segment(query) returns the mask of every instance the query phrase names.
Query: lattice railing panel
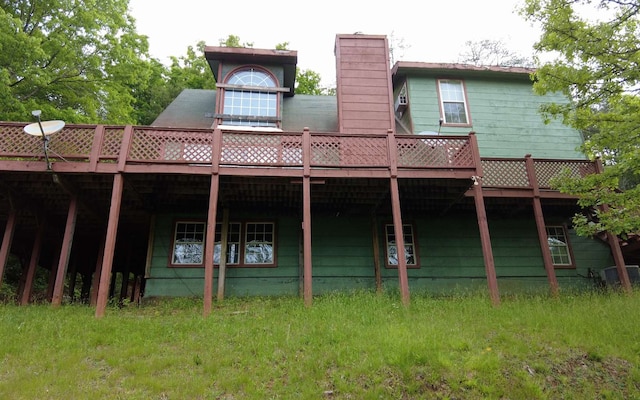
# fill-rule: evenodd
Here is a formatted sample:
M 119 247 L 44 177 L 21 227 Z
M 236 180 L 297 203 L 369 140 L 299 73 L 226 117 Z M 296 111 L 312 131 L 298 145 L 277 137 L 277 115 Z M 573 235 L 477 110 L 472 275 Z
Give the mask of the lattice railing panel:
M 534 160 L 534 166 L 537 180 L 540 188 L 549 188 L 552 179 L 565 171 L 569 171 L 571 177 L 583 177 L 586 175 L 596 173 L 596 167 L 594 163 L 589 161 L 551 160 Z
M 457 167 L 474 168 L 473 154 L 468 138 L 462 138 L 458 139 L 452 138 L 407 138 L 403 137 L 396 139 L 398 155 L 398 167 L 405 167 L 419 168 L 424 167 L 445 167 L 450 168 Z
M 387 140 L 386 136 L 364 136 L 360 137 L 354 136 L 344 136 L 312 135 L 311 140 L 311 165 L 322 166 L 388 166 L 388 159 Z
M 231 133 L 225 132 L 223 135 L 223 143 L 220 164 L 251 165 L 302 165 L 302 140 L 301 135 L 273 134 Z
M 490 187 L 530 187 L 530 184 L 526 169 L 526 164 L 524 159 L 520 160 L 484 160 L 483 158 L 482 163 L 483 174 L 482 181 L 483 186 Z
M 211 132 L 186 131 L 168 131 L 141 129 L 135 129 L 128 155 L 128 160 L 133 161 L 170 161 L 196 163 L 200 162 L 211 163 L 213 136 Z
M 106 128 L 105 130 L 103 139 L 101 144 L 100 153 L 100 158 L 117 158 L 119 154 L 124 133 L 124 128 Z
M 7 157 L 35 157 L 44 156 L 43 151 L 42 141 L 40 137 L 29 135 L 24 132 L 24 127 L 12 125 L 10 126 L 0 126 L 0 155 Z
M 50 158 L 54 158 L 58 155 L 66 159 L 88 159 L 90 153 L 93 145 L 93 141 L 95 134 L 95 127 L 65 127 L 63 130 L 51 136 L 49 143 L 50 154 Z
M 318 136 L 314 135 L 311 139 L 311 159 L 310 161 L 311 165 L 330 166 L 340 166 L 340 153 L 341 149 L 340 140 L 334 136 Z

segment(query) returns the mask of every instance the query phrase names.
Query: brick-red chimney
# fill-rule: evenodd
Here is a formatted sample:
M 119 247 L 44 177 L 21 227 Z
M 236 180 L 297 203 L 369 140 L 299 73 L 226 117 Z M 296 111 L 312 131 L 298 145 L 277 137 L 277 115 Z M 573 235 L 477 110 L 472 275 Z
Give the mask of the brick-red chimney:
M 340 133 L 387 133 L 389 129 L 395 131 L 395 120 L 393 110 L 392 84 L 387 36 L 377 35 L 349 34 L 351 35 L 337 35 L 335 47 L 337 82 L 338 126 Z

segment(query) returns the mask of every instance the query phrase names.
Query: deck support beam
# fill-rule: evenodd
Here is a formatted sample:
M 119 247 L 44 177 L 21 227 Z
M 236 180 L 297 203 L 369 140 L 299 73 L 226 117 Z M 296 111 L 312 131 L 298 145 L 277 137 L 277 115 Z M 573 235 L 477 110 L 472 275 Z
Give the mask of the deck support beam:
M 78 209 L 78 199 L 76 195 L 73 195 L 70 200 L 66 223 L 56 273 L 51 303 L 53 307 L 57 307 L 61 305 L 64 291 L 64 283 L 70 258 L 76 224 Z
M 632 288 L 626 267 L 626 263 L 623 256 L 617 235 L 607 230 L 606 235 L 616 266 L 616 268 L 621 285 L 623 289 L 626 293 L 632 293 Z M 595 163 L 596 167 L 596 172 L 601 174 L 605 171 L 601 160 L 597 159 Z M 609 207 L 607 203 L 601 206 L 603 211 L 608 211 Z
M 303 241 L 303 298 L 305 306 L 311 306 L 312 302 L 312 243 L 311 220 L 311 180 L 310 175 L 311 149 L 311 140 L 309 128 L 305 127 L 303 131 L 302 141 L 303 151 L 303 178 L 302 187 L 303 191 L 302 195 L 303 201 L 302 219 Z
M 206 317 L 210 315 L 212 308 L 214 270 L 215 232 L 216 219 L 217 217 L 217 208 L 219 188 L 219 161 L 221 156 L 222 138 L 222 133 L 220 129 L 214 129 L 213 135 L 211 176 L 208 211 L 205 240 L 204 259 L 204 273 L 203 308 L 203 316 Z
M 473 176 L 473 192 L 481 243 L 489 292 L 492 304 L 496 306 L 500 305 L 500 298 L 495 268 L 495 264 L 492 251 L 490 236 L 482 188 L 482 168 L 477 139 L 474 132 L 470 132 L 469 137 L 472 148 L 474 163 L 476 170 L 476 175 Z
M 529 183 L 533 189 L 533 207 L 539 242 L 543 258 L 544 265 L 550 287 L 551 294 L 555 297 L 559 295 L 559 287 L 551 254 L 549 247 L 545 221 L 541 203 L 539 185 L 535 170 L 534 161 L 530 154 L 525 155 L 525 164 Z
M 410 304 L 410 298 L 405 250 L 404 239 L 403 224 L 402 220 L 398 180 L 398 167 L 397 148 L 394 130 L 389 129 L 387 133 L 388 152 L 390 171 L 390 193 L 394 230 L 395 239 L 398 258 L 398 272 L 399 288 L 402 301 L 405 306 Z
M 123 192 L 124 179 L 121 173 L 114 175 L 114 176 L 108 221 L 103 252 L 102 262 L 95 315 L 97 319 L 104 316 L 106 307 L 108 301 L 112 270 L 116 240 Z

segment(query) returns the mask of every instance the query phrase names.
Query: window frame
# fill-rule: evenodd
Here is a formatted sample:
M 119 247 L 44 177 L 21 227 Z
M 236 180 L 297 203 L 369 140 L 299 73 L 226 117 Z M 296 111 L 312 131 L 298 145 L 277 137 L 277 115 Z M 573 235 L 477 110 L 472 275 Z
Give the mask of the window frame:
M 548 244 L 553 265 L 555 269 L 575 269 L 576 267 L 574 255 L 572 247 L 569 236 L 568 228 L 567 228 L 566 224 L 549 224 L 545 226 L 545 231 L 547 239 L 547 246 Z M 569 259 L 569 263 L 556 263 L 556 260 L 554 260 L 554 254 L 549 243 L 550 235 L 550 229 L 559 229 L 564 237 L 565 246 L 556 246 L 554 247 L 566 248 L 566 254 Z
M 169 265 L 175 267 L 204 267 L 204 250 L 206 238 L 206 223 L 201 220 L 183 219 L 179 219 L 174 221 L 173 226 L 173 232 L 171 240 L 171 244 L 169 254 Z M 181 224 L 188 224 L 201 225 L 203 229 L 202 230 L 202 242 L 194 242 L 196 243 L 200 243 L 202 247 L 201 261 L 198 263 L 179 263 L 175 262 L 176 256 L 176 248 L 178 232 L 178 226 Z
M 219 114 L 216 114 L 217 121 L 217 125 L 230 126 L 244 128 L 248 130 L 256 129 L 273 128 L 277 129 L 281 128 L 281 122 L 282 118 L 281 111 L 282 92 L 289 89 L 279 87 L 279 83 L 277 77 L 269 70 L 260 66 L 254 65 L 244 65 L 230 71 L 226 76 L 223 83 L 217 85 L 218 90 L 220 91 Z M 271 95 L 275 96 L 275 103 L 274 107 L 275 115 L 266 115 L 230 114 L 225 110 L 227 97 L 236 92 L 239 93 L 248 93 L 249 104 L 255 101 L 254 96 Z M 228 83 L 235 75 L 245 71 L 256 71 L 266 74 L 273 81 L 273 86 L 255 86 L 232 84 Z
M 449 78 L 438 78 L 436 81 L 439 110 L 443 122 L 443 126 L 460 127 L 472 127 L 472 122 L 465 81 L 463 79 Z M 448 103 L 462 103 L 467 121 L 466 123 L 452 122 L 447 121 L 444 105 L 445 101 L 442 94 L 441 82 L 459 82 L 462 92 L 463 98 L 462 102 L 458 101 L 446 101 Z
M 238 263 L 226 263 L 227 268 L 272 268 L 277 267 L 277 222 L 273 220 L 251 220 L 243 220 L 229 221 L 229 226 L 236 224 L 240 227 L 238 234 L 240 242 L 234 242 L 239 244 L 238 255 Z M 204 268 L 204 249 L 206 238 L 206 221 L 199 219 L 175 219 L 173 222 L 173 231 L 168 258 L 168 266 L 172 268 Z M 180 223 L 200 224 L 204 227 L 202 246 L 202 262 L 198 264 L 194 263 L 175 263 L 174 258 L 177 232 L 177 228 Z M 247 226 L 251 224 L 264 224 L 271 225 L 271 230 L 272 262 L 268 263 L 247 263 L 245 258 L 246 250 Z M 221 248 L 221 241 L 215 241 L 218 235 L 221 235 L 221 221 L 216 222 L 216 228 L 214 240 L 214 268 L 219 267 L 219 256 L 216 263 L 215 256 L 216 247 Z M 228 235 L 233 233 L 230 228 Z
M 405 222 L 403 225 L 403 236 L 407 237 L 404 229 L 407 227 L 411 228 L 411 233 L 413 252 L 414 264 L 407 263 L 406 267 L 412 269 L 416 269 L 420 268 L 420 261 L 417 237 L 416 229 L 414 224 Z M 397 269 L 399 264 L 391 264 L 389 261 L 390 256 L 389 251 L 389 236 L 387 232 L 388 227 L 390 227 L 394 236 L 395 236 L 395 228 L 393 223 L 387 223 L 383 225 L 384 243 L 385 248 L 384 251 L 385 263 L 385 267 L 389 269 Z M 405 240 L 404 244 L 406 249 L 407 243 Z

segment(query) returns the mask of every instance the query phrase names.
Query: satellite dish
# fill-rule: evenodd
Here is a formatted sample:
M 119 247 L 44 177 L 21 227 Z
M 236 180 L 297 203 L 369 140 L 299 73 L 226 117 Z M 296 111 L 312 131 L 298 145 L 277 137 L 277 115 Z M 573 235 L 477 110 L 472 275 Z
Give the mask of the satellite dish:
M 36 136 L 46 136 L 54 134 L 62 130 L 65 126 L 65 122 L 61 120 L 53 120 L 49 121 L 45 121 L 33 123 L 28 125 L 24 127 L 24 132 L 31 135 Z

